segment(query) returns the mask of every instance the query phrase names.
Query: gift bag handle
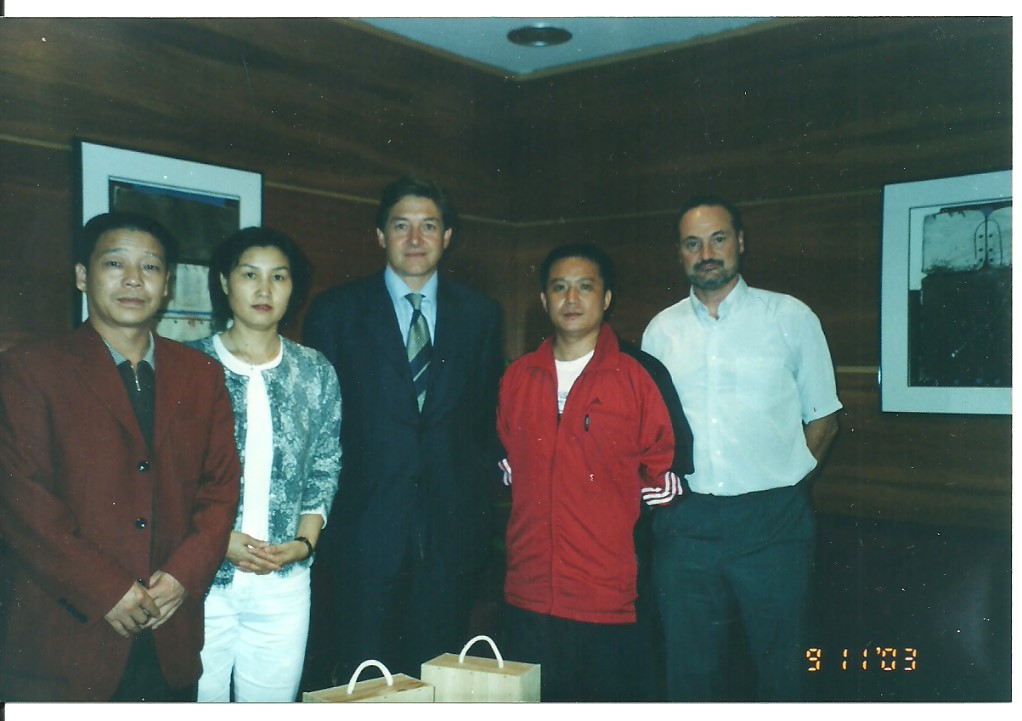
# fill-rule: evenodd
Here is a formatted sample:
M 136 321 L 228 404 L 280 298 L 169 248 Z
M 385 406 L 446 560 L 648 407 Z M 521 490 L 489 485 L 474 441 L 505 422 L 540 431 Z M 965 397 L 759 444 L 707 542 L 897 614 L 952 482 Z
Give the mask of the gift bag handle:
M 375 660 L 366 660 L 359 665 L 353 674 L 347 686 L 347 695 L 353 694 L 356 683 L 362 671 L 369 666 L 374 666 L 382 672 L 388 686 L 393 686 L 393 676 L 383 664 Z
M 504 661 L 494 641 L 488 636 L 482 634 L 471 639 L 463 648 L 459 656 L 459 664 L 463 664 L 467 653 L 470 647 L 476 643 L 477 641 L 484 640 L 488 642 L 494 654 L 498 664 L 498 668 L 504 668 Z

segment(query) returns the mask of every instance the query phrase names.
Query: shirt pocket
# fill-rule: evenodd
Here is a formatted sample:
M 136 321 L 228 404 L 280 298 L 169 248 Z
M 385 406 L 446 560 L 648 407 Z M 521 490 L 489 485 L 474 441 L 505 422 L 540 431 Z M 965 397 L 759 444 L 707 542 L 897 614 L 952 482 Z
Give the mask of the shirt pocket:
M 754 354 L 745 356 L 735 361 L 734 386 L 738 400 L 749 408 L 757 408 L 764 411 L 774 406 L 776 399 L 787 394 L 792 386 L 793 378 L 782 354 Z

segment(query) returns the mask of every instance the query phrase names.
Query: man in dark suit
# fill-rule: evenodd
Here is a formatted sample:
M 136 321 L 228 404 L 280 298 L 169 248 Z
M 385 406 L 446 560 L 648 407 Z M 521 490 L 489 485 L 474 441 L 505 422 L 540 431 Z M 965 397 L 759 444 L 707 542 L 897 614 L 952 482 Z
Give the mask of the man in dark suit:
M 47 701 L 194 701 L 203 635 L 202 601 L 226 550 L 238 499 L 240 468 L 233 435 L 233 417 L 220 366 L 201 353 L 152 334 L 152 321 L 167 295 L 174 256 L 173 237 L 146 217 L 112 213 L 95 217 L 84 227 L 76 251 L 76 285 L 86 296 L 89 320 L 68 336 L 33 343 L 0 354 L 0 549 L 6 570 L 0 612 L 0 700 Z
M 383 662 L 390 670 L 419 677 L 421 663 L 441 653 L 457 651 L 465 642 L 476 574 L 492 535 L 486 524 L 500 457 L 495 434 L 496 389 L 502 367 L 500 311 L 495 302 L 439 275 L 436 269 L 455 229 L 456 217 L 447 193 L 434 183 L 405 178 L 392 183 L 383 193 L 376 219 L 377 239 L 387 258 L 384 271 L 323 293 L 313 301 L 304 324 L 303 343 L 322 351 L 337 369 L 343 402 L 341 439 L 344 462 L 335 505 L 321 539 L 320 552 L 330 573 L 339 655 L 334 681 L 345 682 L 360 662 L 371 658 Z

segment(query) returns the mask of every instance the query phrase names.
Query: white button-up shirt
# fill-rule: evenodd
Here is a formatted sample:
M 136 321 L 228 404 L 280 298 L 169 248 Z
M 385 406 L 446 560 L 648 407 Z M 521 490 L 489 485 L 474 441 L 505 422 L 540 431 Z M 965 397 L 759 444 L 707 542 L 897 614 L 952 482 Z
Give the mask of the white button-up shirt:
M 795 485 L 817 464 L 805 441 L 803 424 L 830 415 L 842 407 L 837 397 L 832 359 L 817 316 L 803 303 L 791 296 L 749 287 L 742 278 L 720 305 L 716 320 L 694 294 L 656 315 L 647 328 L 642 339 L 642 349 L 659 359 L 670 372 L 694 435 L 694 473 L 688 476 L 691 489 L 698 493 L 728 496 Z

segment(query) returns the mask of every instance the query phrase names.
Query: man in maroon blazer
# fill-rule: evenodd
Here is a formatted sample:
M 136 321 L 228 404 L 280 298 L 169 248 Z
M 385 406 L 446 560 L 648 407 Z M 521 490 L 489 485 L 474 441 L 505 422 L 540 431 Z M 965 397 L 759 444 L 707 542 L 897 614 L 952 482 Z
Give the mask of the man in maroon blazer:
M 90 220 L 76 246 L 76 286 L 87 298 L 88 320 L 72 333 L 0 353 L 0 615 L 0 700 L 45 701 L 191 701 L 201 668 L 204 596 L 225 552 L 236 509 L 240 470 L 233 433 L 233 418 L 220 367 L 209 357 L 152 333 L 153 318 L 167 296 L 175 251 L 174 239 L 158 224 L 142 216 L 110 212 Z

